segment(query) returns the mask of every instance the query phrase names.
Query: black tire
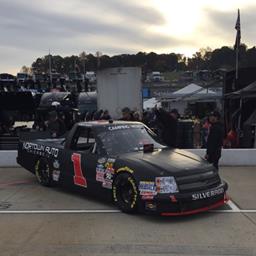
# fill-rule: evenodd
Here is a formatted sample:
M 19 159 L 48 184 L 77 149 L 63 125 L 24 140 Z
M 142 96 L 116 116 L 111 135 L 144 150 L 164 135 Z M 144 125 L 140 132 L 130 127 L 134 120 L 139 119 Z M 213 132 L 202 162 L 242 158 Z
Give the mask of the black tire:
M 122 212 L 128 213 L 132 213 L 137 211 L 138 205 L 139 196 L 137 186 L 135 181 L 133 177 L 128 173 L 119 173 L 114 180 L 113 185 L 113 199 L 115 203 Z
M 41 185 L 49 187 L 52 186 L 53 181 L 52 180 L 52 172 L 49 164 L 47 160 L 43 158 L 37 160 L 35 166 L 35 173 L 38 181 Z

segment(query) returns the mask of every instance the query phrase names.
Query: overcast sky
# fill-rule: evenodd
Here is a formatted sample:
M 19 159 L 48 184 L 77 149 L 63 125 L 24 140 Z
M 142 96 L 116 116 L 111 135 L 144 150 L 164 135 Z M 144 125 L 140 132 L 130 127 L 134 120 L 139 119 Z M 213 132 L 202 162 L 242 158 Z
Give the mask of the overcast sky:
M 0 0 L 0 73 L 7 72 L 15 74 L 24 65 L 30 66 L 35 58 L 47 55 L 50 48 L 52 54 L 64 56 L 71 55 L 77 55 L 81 52 L 94 53 L 98 51 L 110 55 L 126 53 L 148 52 L 167 53 L 173 52 L 180 53 L 190 56 L 199 49 L 208 46 L 213 49 L 225 45 L 230 46 L 234 45 L 236 32 L 234 28 L 237 16 L 237 9 L 240 8 L 241 18 L 242 42 L 251 47 L 255 45 L 256 11 L 256 0 L 250 0 L 174 0 L 76 0 Z

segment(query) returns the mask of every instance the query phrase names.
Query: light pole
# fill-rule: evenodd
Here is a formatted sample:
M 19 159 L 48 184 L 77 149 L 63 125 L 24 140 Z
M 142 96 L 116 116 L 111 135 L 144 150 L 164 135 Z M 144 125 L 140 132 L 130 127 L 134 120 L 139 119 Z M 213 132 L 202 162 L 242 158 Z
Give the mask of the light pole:
M 49 68 L 50 82 L 50 88 L 52 88 L 52 67 L 51 58 L 50 49 L 49 51 Z
M 80 59 L 82 60 L 83 66 L 83 74 L 84 84 L 85 90 L 87 93 L 88 89 L 88 85 L 86 75 L 86 65 L 85 63 L 87 59 L 86 53 L 84 52 L 83 51 L 80 55 Z
M 101 68 L 100 67 L 100 59 L 102 55 L 103 54 L 99 51 L 96 52 L 97 62 L 97 69 Z

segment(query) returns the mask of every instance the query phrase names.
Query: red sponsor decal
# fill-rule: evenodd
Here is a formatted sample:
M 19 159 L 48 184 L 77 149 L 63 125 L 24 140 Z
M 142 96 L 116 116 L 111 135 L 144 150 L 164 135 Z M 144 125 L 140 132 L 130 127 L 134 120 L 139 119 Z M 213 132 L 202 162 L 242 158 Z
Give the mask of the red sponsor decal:
M 144 200 L 153 200 L 154 199 L 154 195 L 142 195 L 141 199 Z
M 179 202 L 178 201 L 174 195 L 171 195 L 170 198 L 173 203 Z
M 73 153 L 71 157 L 72 163 L 73 161 L 74 173 L 74 184 L 79 186 L 86 187 L 87 187 L 87 183 L 86 179 L 83 175 L 82 169 L 81 166 L 81 155 L 76 153 Z

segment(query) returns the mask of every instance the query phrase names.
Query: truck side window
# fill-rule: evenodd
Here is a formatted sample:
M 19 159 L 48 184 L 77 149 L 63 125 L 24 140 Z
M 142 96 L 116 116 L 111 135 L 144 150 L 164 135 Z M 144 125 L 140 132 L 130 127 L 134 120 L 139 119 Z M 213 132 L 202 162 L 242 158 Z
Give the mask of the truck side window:
M 71 148 L 74 150 L 84 151 L 88 151 L 92 152 L 95 146 L 95 139 L 91 129 L 89 128 L 81 127 L 80 129 L 79 127 L 75 134 L 72 141 Z

